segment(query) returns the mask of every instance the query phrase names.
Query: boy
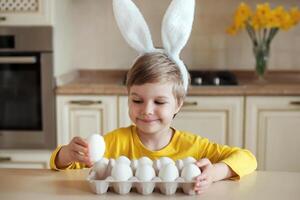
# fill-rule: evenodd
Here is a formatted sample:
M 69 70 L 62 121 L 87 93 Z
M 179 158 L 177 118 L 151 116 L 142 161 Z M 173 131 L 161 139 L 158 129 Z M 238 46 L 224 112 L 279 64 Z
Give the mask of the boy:
M 134 125 L 124 128 L 117 129 L 105 135 L 106 150 L 104 157 L 109 158 L 116 158 L 122 155 L 126 156 L 130 159 L 137 159 L 143 156 L 146 156 L 152 159 L 157 159 L 164 156 L 169 157 L 175 160 L 191 156 L 198 160 L 197 165 L 203 173 L 198 177 L 194 188 L 197 193 L 201 193 L 214 182 L 228 178 L 237 179 L 254 171 L 257 166 L 256 158 L 247 150 L 234 147 L 222 146 L 211 142 L 207 139 L 189 132 L 176 130 L 170 126 L 173 119 L 180 109 L 183 103 L 186 93 L 181 71 L 175 62 L 172 61 L 165 53 L 155 53 L 147 53 L 139 57 L 128 73 L 127 80 L 129 115 Z M 68 145 L 57 148 L 53 153 L 51 160 L 51 169 L 57 169 L 92 167 L 93 163 L 88 160 L 88 145 L 85 139 L 75 137 Z

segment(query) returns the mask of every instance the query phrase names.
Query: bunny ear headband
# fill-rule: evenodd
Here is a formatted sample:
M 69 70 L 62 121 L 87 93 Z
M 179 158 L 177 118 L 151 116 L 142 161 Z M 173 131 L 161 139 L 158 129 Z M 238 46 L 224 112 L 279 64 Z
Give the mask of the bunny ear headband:
M 194 14 L 195 0 L 172 0 L 164 16 L 162 23 L 162 36 L 163 49 L 156 49 L 153 44 L 150 31 L 144 17 L 134 3 L 130 0 L 113 0 L 113 8 L 115 17 L 120 30 L 123 36 L 129 45 L 142 55 L 146 53 L 159 52 L 163 52 L 168 55 L 169 58 L 178 65 L 181 73 L 184 87 L 187 92 L 188 85 L 188 72 L 182 60 L 180 59 L 179 54 L 187 42 L 191 32 L 193 22 Z

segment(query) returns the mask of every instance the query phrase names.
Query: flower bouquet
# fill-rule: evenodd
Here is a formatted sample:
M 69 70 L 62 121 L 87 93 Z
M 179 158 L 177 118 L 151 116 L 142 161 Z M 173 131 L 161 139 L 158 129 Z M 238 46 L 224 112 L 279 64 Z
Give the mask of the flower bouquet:
M 266 69 L 268 62 L 270 47 L 271 42 L 279 30 L 288 30 L 292 27 L 298 24 L 300 20 L 300 10 L 296 7 L 291 8 L 289 11 L 285 10 L 282 6 L 278 6 L 272 9 L 268 3 L 259 4 L 256 6 L 256 10 L 252 10 L 249 5 L 245 3 L 241 3 L 237 9 L 234 16 L 234 21 L 232 25 L 228 28 L 227 33 L 231 35 L 234 35 L 240 31 L 245 29 L 249 35 L 253 44 L 253 52 L 255 57 L 256 63 L 256 72 L 259 78 L 259 79 L 263 79 Z

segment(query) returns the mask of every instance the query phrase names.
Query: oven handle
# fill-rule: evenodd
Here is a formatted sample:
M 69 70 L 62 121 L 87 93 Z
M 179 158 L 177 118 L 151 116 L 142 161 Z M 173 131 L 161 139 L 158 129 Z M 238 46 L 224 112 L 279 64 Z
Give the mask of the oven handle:
M 7 162 L 11 161 L 11 157 L 0 157 L 0 162 Z
M 0 64 L 32 64 L 36 63 L 36 57 L 32 56 L 17 56 L 19 57 L 11 56 L 1 56 L 0 59 Z

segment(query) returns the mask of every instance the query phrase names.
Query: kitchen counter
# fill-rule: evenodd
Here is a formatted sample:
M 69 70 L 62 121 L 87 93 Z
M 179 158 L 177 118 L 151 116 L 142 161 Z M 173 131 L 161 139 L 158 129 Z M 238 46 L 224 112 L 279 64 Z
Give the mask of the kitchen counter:
M 106 199 L 112 200 L 133 199 L 151 199 L 155 198 L 162 199 L 166 198 L 181 199 L 199 199 L 204 200 L 208 199 L 237 200 L 264 200 L 268 199 L 277 200 L 287 199 L 292 200 L 298 200 L 300 195 L 300 173 L 282 172 L 275 172 L 257 171 L 239 181 L 220 181 L 214 184 L 203 194 L 199 196 L 189 196 L 179 192 L 174 195 L 167 197 L 157 192 L 147 196 L 143 196 L 135 192 L 131 192 L 127 195 L 119 195 L 112 192 L 109 192 L 104 195 L 95 195 L 89 187 L 89 183 L 85 180 L 88 173 L 89 169 L 79 170 L 58 171 L 31 169 L 0 169 L 0 199 L 14 200 L 21 199 L 40 199 L 45 200 L 66 199 L 79 200 Z
M 257 82 L 252 71 L 233 71 L 237 78 L 239 83 L 237 86 L 190 86 L 188 93 L 189 96 L 203 95 L 212 96 L 229 96 L 233 95 L 238 96 L 277 96 L 300 95 L 300 71 L 275 71 L 269 72 L 266 76 L 266 82 Z M 56 89 L 56 94 L 59 95 L 127 95 L 127 91 L 124 83 L 127 70 L 79 70 L 73 78 L 65 83 L 59 85 Z M 64 80 L 64 75 L 60 79 Z

